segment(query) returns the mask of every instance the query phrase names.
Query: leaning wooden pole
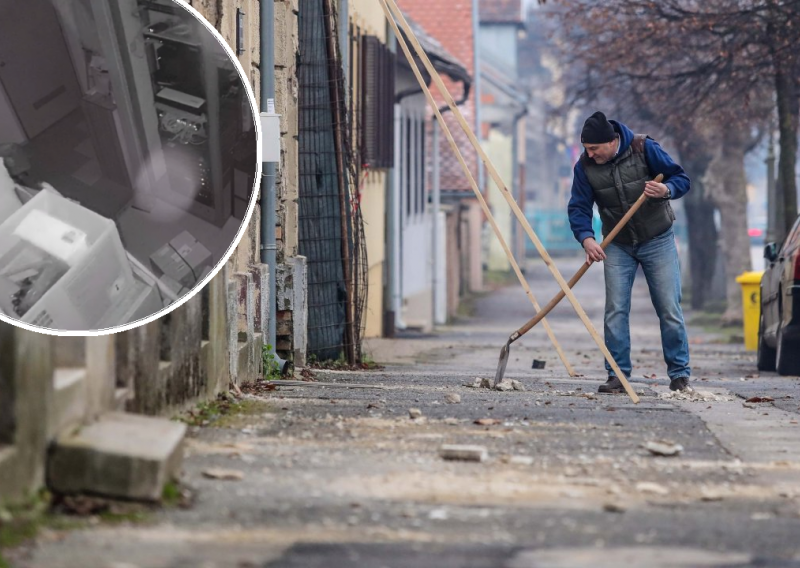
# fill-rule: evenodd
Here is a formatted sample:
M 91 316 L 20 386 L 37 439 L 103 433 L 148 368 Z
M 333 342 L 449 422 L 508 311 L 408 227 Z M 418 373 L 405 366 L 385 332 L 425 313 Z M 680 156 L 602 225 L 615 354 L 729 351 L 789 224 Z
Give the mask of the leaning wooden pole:
M 508 245 L 505 240 L 477 184 L 440 111 L 418 67 L 412 63 L 411 68 L 420 84 L 433 111 L 453 151 L 456 156 L 485 215 L 521 284 L 537 313 L 541 311 L 541 309 Z M 557 353 L 570 376 L 576 375 L 563 350 L 557 340 L 548 322 L 543 318 L 541 322 Z M 398 39 L 398 42 L 409 61 L 413 60 L 409 49 L 390 13 L 386 4 L 379 0 L 390 24 L 393 28 Z
M 399 22 L 420 59 L 476 151 L 484 163 L 492 178 L 531 240 L 588 331 L 634 403 L 639 403 L 639 398 L 628 382 L 611 354 L 577 299 L 525 217 L 491 161 L 482 148 L 474 133 L 466 121 L 438 73 L 433 66 L 394 0 L 379 0 L 384 10 L 388 7 L 391 13 L 385 13 L 389 22 L 395 30 L 400 44 L 406 45 L 395 23 Z M 404 49 L 407 58 L 412 69 L 417 66 L 412 55 Z
M 334 141 L 337 164 L 337 175 L 340 211 L 341 241 L 342 260 L 345 282 L 346 297 L 345 302 L 345 328 L 344 349 L 348 364 L 352 366 L 356 364 L 355 326 L 359 323 L 354 321 L 354 297 L 353 293 L 354 271 L 350 256 L 350 248 L 348 220 L 349 202 L 343 155 L 341 108 L 339 96 L 338 65 L 337 50 L 332 22 L 332 11 L 329 0 L 323 0 L 323 17 L 325 21 L 325 31 L 327 39 L 329 82 L 331 101 L 333 108 L 331 113 L 334 131 Z

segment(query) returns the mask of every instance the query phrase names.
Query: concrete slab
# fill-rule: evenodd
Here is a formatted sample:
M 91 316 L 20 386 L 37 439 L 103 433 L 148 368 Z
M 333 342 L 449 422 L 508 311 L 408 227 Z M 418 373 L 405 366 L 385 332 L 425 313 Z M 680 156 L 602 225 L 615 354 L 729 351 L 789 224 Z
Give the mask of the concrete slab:
M 166 483 L 177 476 L 182 461 L 183 443 L 186 432 L 186 425 L 168 420 L 121 413 L 107 413 L 97 422 L 83 428 L 75 434 L 66 434 L 59 437 L 50 456 L 47 469 L 49 486 L 52 490 L 62 493 L 88 493 L 137 500 L 158 501 L 161 497 L 163 488 Z

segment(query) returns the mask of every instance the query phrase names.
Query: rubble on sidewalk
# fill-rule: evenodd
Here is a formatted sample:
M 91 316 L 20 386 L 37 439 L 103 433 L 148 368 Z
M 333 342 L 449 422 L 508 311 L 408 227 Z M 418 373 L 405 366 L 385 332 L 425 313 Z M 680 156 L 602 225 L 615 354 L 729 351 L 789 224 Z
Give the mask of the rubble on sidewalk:
M 649 441 L 642 445 L 643 447 L 648 450 L 651 454 L 662 457 L 668 457 L 680 455 L 683 451 L 683 446 L 679 444 L 670 441 L 660 440 L 658 441 Z
M 462 401 L 460 395 L 454 393 L 450 393 L 445 396 L 445 402 L 449 404 L 458 404 Z
M 465 461 L 482 462 L 488 459 L 488 451 L 484 446 L 472 445 L 467 445 L 447 444 L 441 446 L 439 452 L 441 458 L 445 460 Z
M 645 493 L 664 496 L 669 494 L 669 489 L 663 485 L 653 482 L 640 482 L 635 485 L 636 490 L 642 493 Z
M 472 383 L 465 383 L 463 386 L 470 388 L 481 389 L 495 390 L 503 392 L 516 391 L 525 391 L 526 389 L 521 381 L 508 379 L 504 379 L 498 383 L 495 388 L 491 379 L 476 377 Z
M 485 426 L 498 425 L 502 423 L 502 421 L 498 419 L 494 418 L 483 418 L 474 420 L 474 424 Z
M 409 416 L 412 420 L 414 420 L 422 417 L 422 413 L 420 409 L 416 408 L 411 408 L 408 410 Z
M 501 457 L 501 461 L 506 464 L 511 465 L 529 466 L 533 465 L 534 461 L 533 457 L 525 455 L 505 455 Z
M 239 481 L 244 479 L 244 473 L 238 470 L 215 468 L 207 469 L 202 472 L 203 476 L 210 479 L 234 481 Z
M 623 505 L 619 503 L 612 503 L 611 502 L 603 504 L 603 509 L 605 512 L 616 513 L 620 514 L 626 512 L 627 508 Z
M 717 394 L 709 391 L 690 390 L 688 391 L 671 391 L 659 394 L 659 398 L 663 400 L 677 400 L 693 402 L 729 402 L 734 400 L 734 398 L 729 396 Z
M 767 403 L 774 402 L 774 398 L 767 396 L 754 396 L 749 398 L 744 402 L 751 403 Z

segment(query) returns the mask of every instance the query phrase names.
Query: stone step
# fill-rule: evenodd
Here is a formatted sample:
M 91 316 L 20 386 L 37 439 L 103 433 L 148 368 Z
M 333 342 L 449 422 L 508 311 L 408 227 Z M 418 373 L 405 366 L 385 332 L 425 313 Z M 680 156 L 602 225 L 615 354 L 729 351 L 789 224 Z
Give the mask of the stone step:
M 186 425 L 165 419 L 116 412 L 103 415 L 98 421 L 75 432 L 62 434 L 55 442 L 47 463 L 47 476 L 50 489 L 59 493 L 85 493 L 123 499 L 157 501 L 161 498 L 164 485 L 178 476 L 182 461 Z

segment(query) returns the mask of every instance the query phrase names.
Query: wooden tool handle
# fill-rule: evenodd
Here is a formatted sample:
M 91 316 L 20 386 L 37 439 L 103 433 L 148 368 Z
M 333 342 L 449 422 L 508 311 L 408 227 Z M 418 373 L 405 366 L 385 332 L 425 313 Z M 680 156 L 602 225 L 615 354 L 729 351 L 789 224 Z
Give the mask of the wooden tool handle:
M 532 318 L 511 336 L 511 342 L 515 341 L 540 322 L 565 296 L 565 292 L 562 290 L 545 306 Z M 600 244 L 604 250 L 625 226 L 647 199 L 646 195 L 642 193 L 635 203 Z M 580 280 L 590 267 L 590 263 L 585 262 L 572 278 L 567 282 L 570 289 Z M 660 183 L 663 179 L 663 174 L 658 174 L 653 181 Z

